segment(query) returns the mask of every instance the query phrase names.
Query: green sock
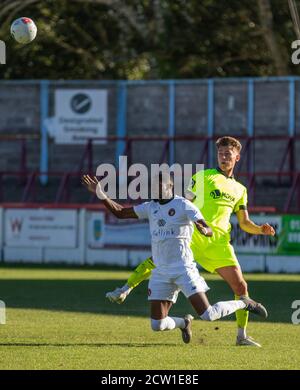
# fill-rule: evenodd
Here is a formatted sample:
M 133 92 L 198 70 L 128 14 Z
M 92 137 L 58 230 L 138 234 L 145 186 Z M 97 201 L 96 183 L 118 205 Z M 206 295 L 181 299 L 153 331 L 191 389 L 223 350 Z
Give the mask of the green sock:
M 140 264 L 137 267 L 127 280 L 127 285 L 132 288 L 134 288 L 144 280 L 145 280 L 150 276 L 152 271 L 155 267 L 155 266 L 151 258 L 149 257 L 144 261 Z
M 246 338 L 246 330 L 248 322 L 249 314 L 249 312 L 243 309 L 242 309 L 235 312 L 237 325 L 238 327 L 238 335 L 244 337 L 242 338 Z M 239 296 L 235 295 L 235 300 L 239 300 L 240 298 Z

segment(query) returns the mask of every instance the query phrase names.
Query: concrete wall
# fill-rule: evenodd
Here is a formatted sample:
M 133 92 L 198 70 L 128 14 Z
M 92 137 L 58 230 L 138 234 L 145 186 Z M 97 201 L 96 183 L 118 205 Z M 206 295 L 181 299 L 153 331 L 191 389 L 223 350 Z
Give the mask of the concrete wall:
M 36 83 L 23 85 L 5 84 L 0 84 L 0 135 L 9 135 L 20 134 L 24 135 L 39 134 L 40 124 L 40 110 L 39 85 Z M 21 144 L 9 141 L 0 141 L 0 170 L 15 170 L 19 169 Z M 33 141 L 28 141 L 27 145 L 29 153 L 28 165 L 30 169 L 35 169 L 39 164 L 39 142 Z
M 129 84 L 127 88 L 127 131 L 129 136 L 148 135 L 168 135 L 169 101 L 169 91 L 168 84 L 151 83 L 147 84 Z M 0 134 L 40 134 L 40 88 L 38 83 L 23 85 L 0 83 Z M 255 82 L 255 135 L 287 135 L 289 118 L 289 81 Z M 214 94 L 215 107 L 214 114 L 214 128 L 217 135 L 231 134 L 237 136 L 246 135 L 248 122 L 247 114 L 248 100 L 246 81 L 234 82 L 221 80 L 215 81 Z M 206 135 L 208 122 L 207 109 L 208 88 L 206 82 L 200 83 L 191 81 L 190 83 L 176 84 L 175 105 L 175 127 L 177 135 Z M 83 151 L 81 146 L 58 146 L 49 141 L 49 169 L 62 171 L 76 169 Z M 279 165 L 285 145 L 280 141 L 271 143 L 263 141 L 256 144 L 255 157 L 257 170 L 273 170 Z M 87 81 L 79 88 L 104 88 L 108 90 L 108 135 L 116 135 L 117 119 L 117 84 L 113 82 L 102 85 Z M 162 152 L 162 143 L 152 142 L 148 145 L 136 143 L 133 147 L 134 162 L 159 162 Z M 3 140 L 0 144 L 0 170 L 18 170 L 19 158 L 19 146 Z M 176 161 L 182 163 L 199 162 L 199 156 L 203 144 L 199 142 L 177 144 L 176 150 Z M 114 162 L 116 144 L 112 142 L 104 146 L 96 146 L 95 151 L 95 163 Z M 40 146 L 38 141 L 28 142 L 29 154 L 28 164 L 30 169 L 38 169 Z M 53 115 L 54 105 L 54 88 L 77 88 L 77 85 L 66 84 L 61 85 L 51 81 L 49 91 L 49 116 Z M 300 135 L 300 112 L 299 108 L 300 82 L 296 81 L 295 85 L 296 91 L 296 131 Z M 298 142 L 296 155 L 300 155 L 300 142 Z M 297 168 L 300 169 L 300 159 L 297 157 Z

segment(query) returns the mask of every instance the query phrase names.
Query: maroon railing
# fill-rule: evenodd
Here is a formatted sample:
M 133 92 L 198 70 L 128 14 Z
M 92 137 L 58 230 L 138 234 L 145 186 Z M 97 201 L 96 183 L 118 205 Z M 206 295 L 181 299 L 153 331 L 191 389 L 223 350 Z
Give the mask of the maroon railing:
M 49 177 L 55 177 L 59 179 L 59 184 L 53 202 L 57 204 L 68 200 L 70 197 L 71 177 L 78 177 L 78 186 L 80 182 L 79 177 L 84 173 L 89 173 L 94 174 L 95 160 L 94 145 L 96 141 L 117 142 L 121 141 L 124 142 L 124 153 L 128 158 L 128 164 L 134 163 L 134 159 L 132 147 L 134 143 L 145 143 L 149 145 L 153 141 L 160 141 L 162 144 L 162 151 L 159 163 L 167 162 L 171 144 L 185 143 L 187 149 L 190 142 L 199 144 L 199 162 L 208 166 L 209 161 L 210 149 L 218 136 L 210 137 L 198 135 L 169 137 L 165 136 L 145 136 L 119 137 L 113 136 L 102 138 L 94 138 L 89 140 L 83 148 L 83 152 L 80 158 L 77 170 L 72 172 L 62 172 L 52 171 L 48 172 L 30 171 L 28 167 L 28 155 L 27 140 L 39 140 L 39 135 L 33 136 L 0 136 L 0 141 L 16 142 L 20 144 L 19 154 L 15 154 L 19 159 L 19 168 L 16 172 L 8 171 L 0 171 L 0 202 L 4 201 L 4 179 L 8 176 L 18 178 L 21 184 L 20 197 L 20 202 L 30 202 L 35 195 L 37 181 L 41 175 L 46 175 Z M 297 169 L 296 154 L 296 142 L 300 140 L 300 136 L 289 137 L 285 136 L 257 136 L 253 137 L 239 136 L 244 145 L 241 162 L 240 162 L 236 172 L 237 177 L 244 177 L 249 191 L 249 202 L 252 207 L 259 207 L 256 201 L 256 195 L 257 179 L 270 177 L 276 179 L 279 187 L 281 186 L 284 178 L 288 179 L 290 185 L 286 199 L 282 199 L 282 207 L 277 211 L 290 212 L 296 196 L 297 211 L 300 212 L 300 174 Z M 266 141 L 270 142 L 270 149 L 272 149 L 272 141 L 282 141 L 282 153 L 279 166 L 275 167 L 272 172 L 268 172 L 256 171 L 254 151 L 256 142 Z M 47 188 L 41 189 L 47 191 Z
M 262 212 L 275 212 L 275 211 L 287 213 L 292 211 L 295 212 L 300 212 L 300 172 L 286 172 L 281 175 L 288 177 L 292 176 L 293 178 L 292 186 L 288 189 L 288 193 L 281 201 L 282 206 L 276 209 L 274 206 L 273 199 L 270 199 L 270 202 L 268 206 L 262 206 L 257 203 L 256 198 L 256 178 L 277 177 L 277 172 L 257 172 L 254 174 L 249 174 L 244 172 L 239 174 L 237 178 L 246 178 L 248 183 L 249 205 L 251 209 Z M 24 176 L 23 172 L 11 172 L 7 171 L 0 173 L 0 202 L 9 201 L 4 195 L 5 189 L 4 179 L 7 177 L 12 177 L 25 179 L 25 186 L 20 191 L 19 202 L 25 203 L 32 202 L 36 202 L 37 188 L 37 184 L 40 177 L 46 173 L 37 171 L 29 173 Z M 70 178 L 78 178 L 77 185 L 80 186 L 80 178 L 83 172 L 64 172 L 47 172 L 49 179 L 54 178 L 58 179 L 58 186 L 54 198 L 47 201 L 55 204 L 66 203 L 71 200 L 71 192 L 73 188 L 70 182 Z M 97 201 L 96 197 L 92 195 L 88 197 L 90 203 Z M 39 190 L 47 191 L 47 189 L 39 186 Z M 296 197 L 295 207 L 292 207 Z M 93 175 L 94 171 L 89 173 Z

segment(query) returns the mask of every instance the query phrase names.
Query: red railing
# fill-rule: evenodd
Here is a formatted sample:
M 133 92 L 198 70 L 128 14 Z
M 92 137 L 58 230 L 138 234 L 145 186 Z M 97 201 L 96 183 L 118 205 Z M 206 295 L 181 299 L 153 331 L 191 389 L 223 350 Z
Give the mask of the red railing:
M 274 205 L 274 199 L 270 199 L 269 204 L 262 206 L 257 203 L 256 196 L 257 178 L 277 177 L 277 172 L 257 172 L 253 174 L 245 173 L 245 172 L 238 175 L 237 179 L 246 178 L 247 180 L 247 184 L 250 208 L 258 212 L 273 212 L 278 211 L 286 213 L 290 211 L 296 212 L 300 212 L 300 172 L 286 172 L 281 175 L 288 177 L 292 176 L 293 178 L 292 186 L 288 190 L 286 196 L 282 197 L 281 207 L 277 208 Z M 19 202 L 23 203 L 36 202 L 37 188 L 37 183 L 40 177 L 46 174 L 43 172 L 32 172 L 25 175 L 21 172 L 11 172 L 8 171 L 0 173 L 0 202 L 4 202 L 5 198 L 4 193 L 4 177 L 14 177 L 18 178 L 22 177 L 25 181 L 25 185 L 20 192 Z M 54 198 L 52 199 L 47 199 L 47 203 L 51 202 L 55 204 L 68 203 L 71 199 L 71 192 L 74 187 L 74 182 L 72 185 L 70 178 L 77 178 L 76 182 L 76 186 L 81 187 L 80 180 L 82 172 L 47 172 L 50 182 L 52 177 L 58 179 L 58 183 Z M 89 204 L 97 201 L 96 197 L 93 195 L 89 195 Z M 292 208 L 293 202 L 296 196 L 296 207 Z M 40 186 L 39 191 L 47 191 L 47 189 Z M 94 174 L 94 172 L 84 172 L 87 173 Z M 73 199 L 72 202 L 77 201 Z
M 284 207 L 284 212 L 288 212 L 290 209 L 291 204 L 294 196 L 297 195 L 297 210 L 299 214 L 300 212 L 300 172 L 294 174 L 292 186 L 289 193 L 287 200 Z
M 10 135 L 8 134 L 6 135 L 0 135 L 0 140 L 1 144 L 5 143 L 6 142 L 19 144 L 19 149 L 17 149 L 15 154 L 14 157 L 19 157 L 19 172 L 21 172 L 25 175 L 28 171 L 28 150 L 27 145 L 28 141 L 39 141 L 41 137 L 37 134 L 32 134 L 24 135 L 14 134 Z M 1 170 L 0 173 L 1 175 Z
M 296 197 L 296 206 L 294 211 L 300 212 L 300 172 L 282 172 L 280 177 L 285 177 L 292 178 L 292 184 L 289 189 L 286 198 L 282 198 L 282 206 L 277 210 L 282 212 L 287 213 L 291 210 L 293 201 Z M 263 178 L 265 179 L 269 177 L 278 177 L 278 172 L 264 172 L 248 173 L 242 172 L 237 175 L 237 178 L 245 177 L 247 181 L 248 197 L 250 205 L 255 208 L 257 204 L 256 196 L 257 178 Z M 270 199 L 270 203 L 272 203 L 273 199 Z M 268 206 L 264 206 L 265 208 Z
M 171 143 L 175 145 L 180 142 L 192 143 L 199 142 L 199 163 L 203 163 L 209 165 L 208 157 L 210 148 L 219 136 L 210 137 L 198 135 L 192 135 L 188 136 L 184 135 L 172 137 L 164 136 L 142 136 L 120 137 L 113 136 L 105 137 L 91 138 L 87 143 L 84 149 L 78 168 L 79 172 L 86 162 L 89 169 L 94 166 L 94 161 L 93 146 L 96 141 L 117 142 L 124 142 L 125 145 L 123 154 L 127 156 L 129 164 L 133 162 L 132 153 L 132 143 L 147 143 L 157 141 L 162 142 L 162 154 L 159 163 L 166 162 Z M 255 160 L 254 152 L 255 144 L 265 140 L 271 143 L 275 141 L 281 141 L 285 144 L 279 166 L 276 171 L 279 177 L 286 172 L 284 168 L 288 162 L 288 172 L 294 172 L 296 169 L 295 147 L 296 141 L 300 141 L 300 135 L 292 137 L 286 136 L 267 136 L 263 135 L 254 137 L 242 136 L 238 136 L 238 139 L 242 141 L 244 145 L 241 161 L 237 169 L 237 173 L 242 172 L 246 162 L 246 172 L 255 172 Z
M 133 163 L 133 143 L 149 143 L 153 141 L 159 141 L 163 144 L 159 164 L 168 161 L 168 155 L 172 144 L 176 145 L 183 142 L 187 144 L 199 142 L 199 162 L 208 165 L 211 148 L 218 136 L 208 137 L 199 135 L 170 137 L 164 136 L 158 136 L 152 137 L 148 136 L 118 137 L 112 136 L 110 137 L 90 139 L 83 148 L 83 154 L 79 160 L 78 169 L 72 172 L 61 172 L 53 171 L 49 172 L 29 171 L 27 162 L 28 158 L 27 139 L 39 140 L 39 135 L 32 136 L 1 136 L 0 141 L 20 142 L 19 167 L 17 172 L 7 171 L 0 171 L 0 202 L 4 200 L 3 194 L 4 190 L 3 179 L 8 176 L 20 178 L 22 186 L 20 193 L 20 202 L 28 202 L 35 197 L 36 186 L 38 178 L 42 175 L 46 175 L 50 177 L 57 177 L 59 181 L 55 197 L 52 201 L 56 204 L 70 200 L 71 177 L 78 177 L 78 186 L 80 182 L 79 177 L 84 173 L 88 173 L 94 174 L 95 160 L 94 147 L 95 141 L 120 142 L 124 142 L 124 155 L 127 155 L 129 164 Z M 237 177 L 245 177 L 249 193 L 249 202 L 252 207 L 259 206 L 256 202 L 256 195 L 257 179 L 271 177 L 277 179 L 278 186 L 282 185 L 283 178 L 288 178 L 290 182 L 290 186 L 287 197 L 282 200 L 282 206 L 279 211 L 287 212 L 291 209 L 295 196 L 297 196 L 297 209 L 300 213 L 300 184 L 299 173 L 296 168 L 296 157 L 295 148 L 296 142 L 300 140 L 300 136 L 291 137 L 283 136 L 257 136 L 253 137 L 239 136 L 244 145 L 241 161 L 236 172 Z M 255 158 L 254 154 L 255 142 L 269 141 L 271 146 L 272 141 L 281 141 L 283 145 L 279 167 L 274 167 L 274 171 L 270 172 L 255 171 Z M 42 190 L 47 190 L 43 186 Z M 286 165 L 289 167 L 285 170 Z

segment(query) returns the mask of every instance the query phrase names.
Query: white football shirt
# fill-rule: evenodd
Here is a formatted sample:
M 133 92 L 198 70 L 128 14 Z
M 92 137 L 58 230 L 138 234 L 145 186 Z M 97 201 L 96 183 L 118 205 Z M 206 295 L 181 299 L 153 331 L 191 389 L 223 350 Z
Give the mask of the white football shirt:
M 139 219 L 149 219 L 153 262 L 154 261 L 156 267 L 161 267 L 176 268 L 193 264 L 194 260 L 190 245 L 194 227 L 193 222 L 204 219 L 200 211 L 189 201 L 182 197 L 177 196 L 163 205 L 156 201 L 145 202 L 137 206 L 134 206 L 134 210 Z

